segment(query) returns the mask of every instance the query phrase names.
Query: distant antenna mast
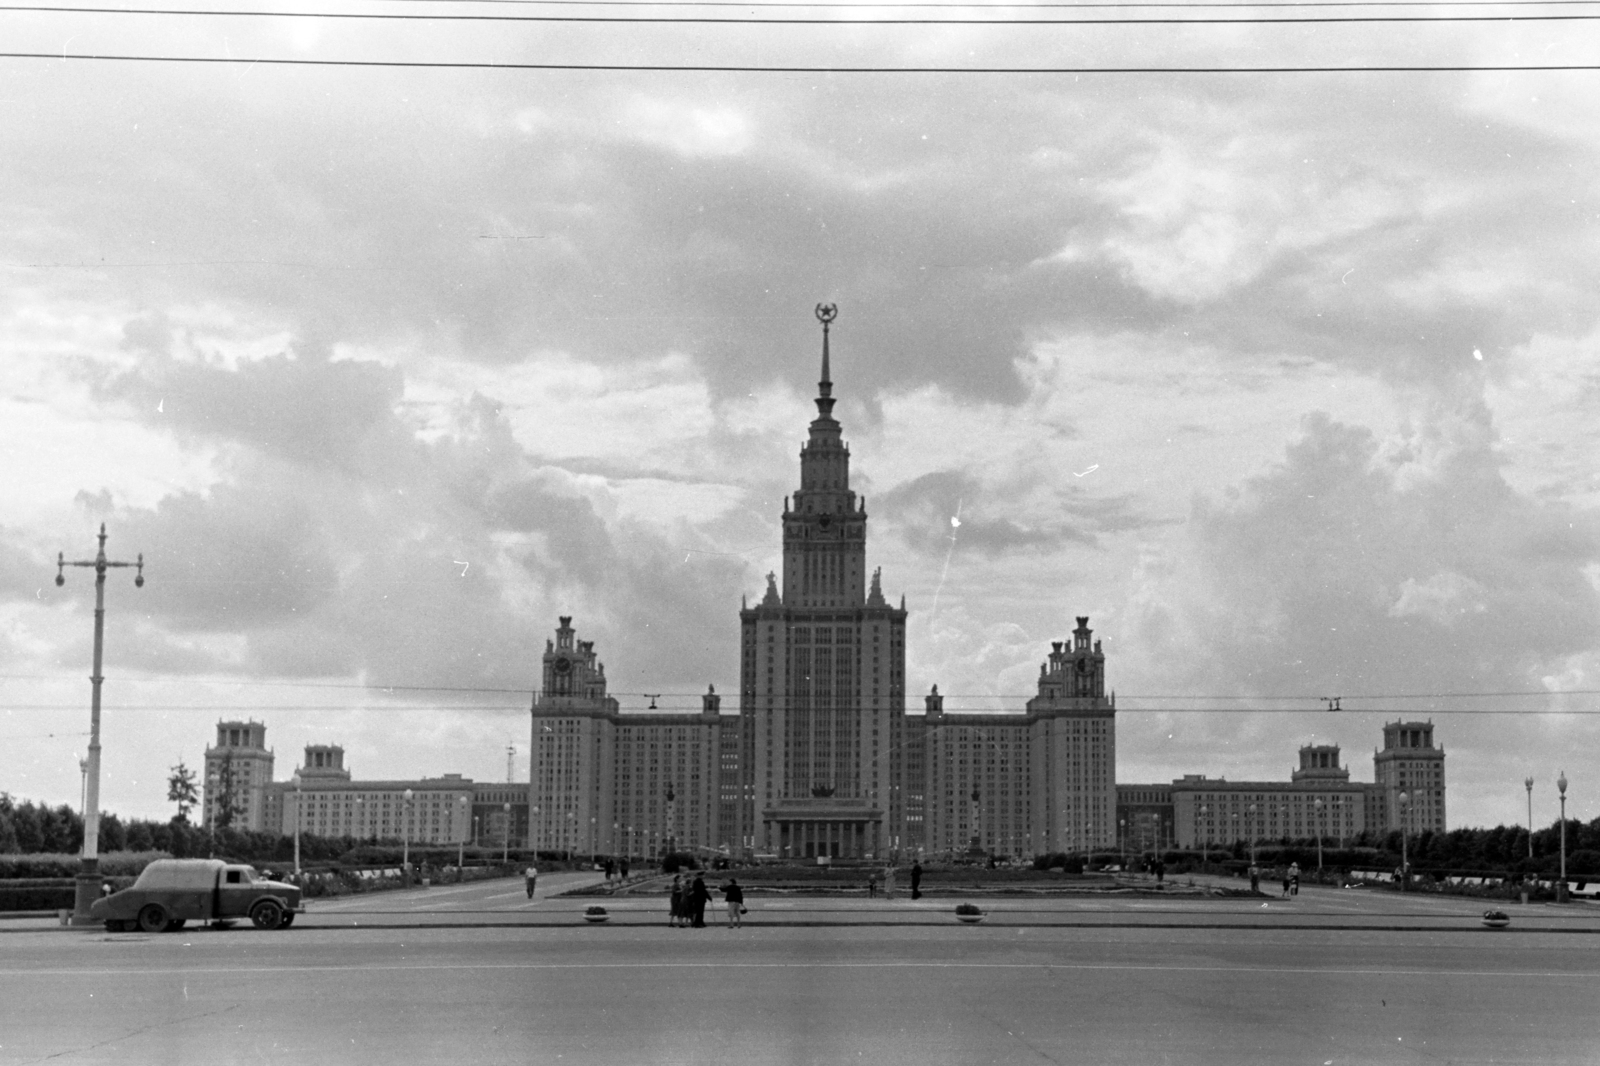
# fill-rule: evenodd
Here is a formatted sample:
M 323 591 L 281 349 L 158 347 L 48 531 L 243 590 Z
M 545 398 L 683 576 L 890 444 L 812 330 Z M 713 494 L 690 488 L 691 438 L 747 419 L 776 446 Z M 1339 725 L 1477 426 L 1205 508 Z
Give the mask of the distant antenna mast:
M 516 748 L 514 744 L 508 744 L 507 749 L 507 784 L 514 783 L 514 761 Z

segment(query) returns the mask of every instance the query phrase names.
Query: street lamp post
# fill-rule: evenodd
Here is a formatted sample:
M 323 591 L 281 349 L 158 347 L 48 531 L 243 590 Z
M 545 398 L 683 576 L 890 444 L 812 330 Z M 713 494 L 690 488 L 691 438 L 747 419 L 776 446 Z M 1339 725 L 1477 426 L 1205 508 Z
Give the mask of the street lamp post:
M 1314 801 L 1314 806 L 1317 818 L 1317 828 L 1318 868 L 1319 874 L 1323 867 L 1323 817 L 1324 801 L 1318 796 Z
M 1202 863 L 1202 868 L 1208 864 L 1208 855 L 1207 840 L 1202 837 L 1202 850 L 1203 854 Z M 1209 809 L 1207 805 L 1202 805 L 1197 809 L 1202 821 L 1208 814 Z M 1199 836 L 1198 823 L 1197 825 L 1197 836 Z
M 508 801 L 503 804 L 503 809 L 505 820 L 505 827 L 503 835 L 503 865 L 508 864 L 509 842 L 511 831 L 511 805 Z
M 404 887 L 410 888 L 411 876 L 409 862 L 409 833 L 411 825 L 410 814 L 414 792 L 410 788 L 403 791 L 403 858 L 402 867 Z
M 88 908 L 100 894 L 100 877 L 98 868 L 99 794 L 101 759 L 100 739 L 105 579 L 108 568 L 137 567 L 135 587 L 143 587 L 142 552 L 135 563 L 109 561 L 105 554 L 106 528 L 102 522 L 98 536 L 98 551 L 94 560 L 66 562 L 63 553 L 58 553 L 57 587 L 64 586 L 64 567 L 69 566 L 94 568 L 96 575 L 96 596 L 91 683 L 91 725 L 84 790 L 84 828 L 80 870 L 76 878 L 74 910 L 71 921 L 77 925 L 92 924 Z
M 1568 889 L 1566 875 L 1565 793 L 1568 784 L 1564 771 L 1560 771 L 1557 781 L 1558 790 L 1560 797 L 1560 880 L 1557 886 L 1557 903 L 1565 903 L 1568 899 Z
M 1402 833 L 1402 847 L 1401 884 L 1400 888 L 1402 892 L 1406 891 L 1409 878 L 1408 855 L 1408 803 L 1409 797 L 1407 792 L 1401 791 L 1398 795 Z
M 1532 811 L 1531 794 L 1534 783 L 1534 780 L 1531 775 L 1525 778 L 1525 786 L 1527 793 L 1528 817 L 1528 858 L 1533 859 L 1532 822 Z
M 1248 823 L 1247 831 L 1250 835 L 1250 846 L 1251 864 L 1256 865 L 1256 851 L 1258 832 L 1256 824 L 1257 805 L 1253 803 L 1247 806 Z
M 298 876 L 301 871 L 300 837 L 303 803 L 302 778 L 297 769 L 293 775 L 295 791 L 294 853 L 294 871 Z
M 458 884 L 464 880 L 464 850 L 465 832 L 467 828 L 466 818 L 468 810 L 468 798 L 462 794 L 458 799 L 458 808 L 462 817 L 461 828 L 461 833 L 458 837 Z

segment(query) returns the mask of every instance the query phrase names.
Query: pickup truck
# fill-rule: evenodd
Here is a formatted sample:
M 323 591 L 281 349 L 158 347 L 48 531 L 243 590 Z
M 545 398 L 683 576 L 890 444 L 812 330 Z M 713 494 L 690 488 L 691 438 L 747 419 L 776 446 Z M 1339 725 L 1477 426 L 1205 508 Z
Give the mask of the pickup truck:
M 137 928 L 147 932 L 175 931 L 191 920 L 219 923 L 248 917 L 258 929 L 289 928 L 295 916 L 303 911 L 300 887 L 258 878 L 252 867 L 210 859 L 166 859 L 150 862 L 131 887 L 92 902 L 91 917 L 104 920 L 108 931 L 127 931 Z

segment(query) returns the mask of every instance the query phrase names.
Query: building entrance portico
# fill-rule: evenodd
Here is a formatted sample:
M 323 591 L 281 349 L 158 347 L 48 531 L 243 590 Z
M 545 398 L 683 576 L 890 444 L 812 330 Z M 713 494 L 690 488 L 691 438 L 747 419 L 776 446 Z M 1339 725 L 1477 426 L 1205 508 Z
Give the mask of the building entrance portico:
M 777 854 L 786 858 L 813 858 L 822 856 L 844 859 L 879 858 L 884 852 L 882 829 L 883 811 L 867 807 L 866 800 L 830 799 L 822 800 L 793 800 L 763 811 L 764 834 L 769 847 Z

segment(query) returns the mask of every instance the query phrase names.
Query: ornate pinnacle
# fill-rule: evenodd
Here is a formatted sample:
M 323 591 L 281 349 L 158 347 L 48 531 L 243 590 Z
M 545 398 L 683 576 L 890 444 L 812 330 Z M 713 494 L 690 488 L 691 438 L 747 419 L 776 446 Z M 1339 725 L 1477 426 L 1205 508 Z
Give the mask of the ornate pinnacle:
M 822 325 L 824 333 L 823 342 L 821 379 L 819 383 L 819 397 L 817 401 L 820 417 L 830 418 L 833 404 L 831 397 L 831 382 L 829 352 L 829 328 L 831 323 L 837 316 L 837 306 L 833 304 L 819 304 L 814 309 L 815 316 Z

